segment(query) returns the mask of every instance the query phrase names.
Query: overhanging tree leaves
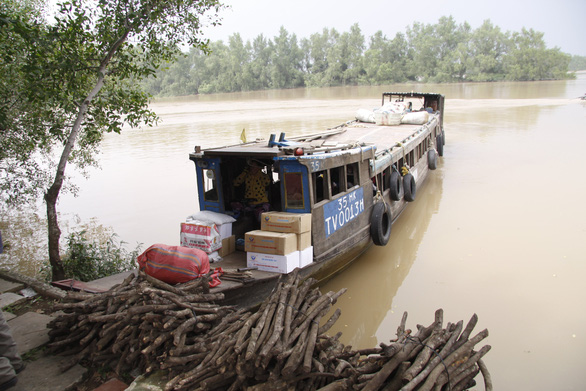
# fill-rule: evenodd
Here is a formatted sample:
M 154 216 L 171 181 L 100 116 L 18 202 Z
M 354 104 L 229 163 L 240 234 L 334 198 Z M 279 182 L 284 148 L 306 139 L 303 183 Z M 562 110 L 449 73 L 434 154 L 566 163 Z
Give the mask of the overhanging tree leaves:
M 187 45 L 207 51 L 208 43 L 201 35 L 206 16 L 209 24 L 217 24 L 217 13 L 222 6 L 217 0 L 71 0 L 61 4 L 53 25 L 48 25 L 25 19 L 18 9 L 12 13 L 4 12 L 0 17 L 0 47 L 5 47 L 15 38 L 19 39 L 19 61 L 3 62 L 1 67 L 16 73 L 15 80 L 19 80 L 18 92 L 25 95 L 11 94 L 12 100 L 0 107 L 2 123 L 1 145 L 10 147 L 0 158 L 3 190 L 7 191 L 6 201 L 17 203 L 24 194 L 43 194 L 47 209 L 49 240 L 49 254 L 53 280 L 64 278 L 59 249 L 60 232 L 56 204 L 66 179 L 65 170 L 68 162 L 82 167 L 94 163 L 94 157 L 104 133 L 121 131 L 124 123 L 134 127 L 144 124 L 150 125 L 156 121 L 156 115 L 148 109 L 148 96 L 139 87 L 139 81 L 152 74 L 162 63 L 170 61 L 181 54 L 180 46 Z M 49 176 L 38 163 L 41 156 L 52 162 L 53 173 Z M 16 135 L 19 142 L 16 149 L 8 140 Z

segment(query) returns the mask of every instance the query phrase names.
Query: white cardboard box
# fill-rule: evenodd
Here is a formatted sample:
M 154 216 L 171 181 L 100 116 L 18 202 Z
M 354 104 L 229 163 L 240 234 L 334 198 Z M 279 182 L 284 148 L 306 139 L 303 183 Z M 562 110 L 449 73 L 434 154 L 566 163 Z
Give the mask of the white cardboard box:
M 247 267 L 255 267 L 259 270 L 283 273 L 289 273 L 299 266 L 300 251 L 295 251 L 285 255 L 268 254 L 255 252 L 247 252 Z
M 310 264 L 313 262 L 313 246 L 310 246 L 304 249 L 305 250 L 300 251 L 300 255 L 299 266 L 301 268 Z

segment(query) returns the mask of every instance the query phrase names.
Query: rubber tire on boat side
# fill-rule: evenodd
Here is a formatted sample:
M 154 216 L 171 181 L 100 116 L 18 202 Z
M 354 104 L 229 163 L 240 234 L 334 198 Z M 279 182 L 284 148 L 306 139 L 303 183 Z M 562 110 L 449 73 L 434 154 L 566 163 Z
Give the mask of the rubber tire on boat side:
M 443 149 L 444 143 L 443 138 L 441 134 L 438 134 L 436 138 L 436 145 L 438 153 L 439 157 L 443 156 Z
M 437 154 L 435 150 L 434 149 L 430 149 L 427 154 L 428 160 L 428 168 L 431 170 L 435 170 L 437 167 Z
M 406 201 L 411 202 L 415 200 L 416 194 L 416 183 L 414 178 L 412 174 L 408 173 L 403 177 L 404 198 Z
M 374 204 L 371 219 L 370 233 L 374 244 L 378 246 L 385 246 L 388 242 L 390 237 L 392 220 L 391 217 L 390 208 L 384 201 Z
M 401 199 L 401 176 L 398 171 L 393 171 L 390 176 L 389 186 L 390 192 L 390 196 L 393 201 L 397 201 Z

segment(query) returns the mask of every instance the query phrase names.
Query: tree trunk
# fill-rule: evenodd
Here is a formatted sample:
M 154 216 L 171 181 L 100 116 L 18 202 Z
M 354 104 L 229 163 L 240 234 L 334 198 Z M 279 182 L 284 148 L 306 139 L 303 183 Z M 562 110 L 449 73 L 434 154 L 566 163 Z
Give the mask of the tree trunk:
M 16 272 L 7 270 L 0 269 L 0 277 L 7 280 L 16 282 L 24 284 L 29 286 L 42 295 L 48 297 L 52 299 L 62 300 L 67 297 L 67 292 L 58 288 L 53 287 L 43 282 Z
M 56 281 L 65 279 L 65 274 L 62 262 L 61 261 L 59 245 L 61 231 L 58 224 L 58 220 L 56 208 L 56 204 L 61 186 L 57 187 L 55 183 L 54 183 L 44 196 L 46 204 L 47 210 L 48 234 L 49 259 L 52 272 L 52 281 Z
M 65 144 L 57 167 L 57 171 L 54 180 L 52 184 L 45 194 L 44 197 L 47 207 L 48 231 L 49 258 L 52 269 L 52 281 L 65 279 L 65 275 L 60 255 L 60 251 L 59 244 L 61 233 L 58 223 L 58 218 L 56 209 L 56 205 L 65 177 L 65 169 L 82 126 L 93 98 L 97 95 L 104 85 L 104 81 L 107 67 L 112 58 L 122 44 L 126 41 L 129 31 L 127 30 L 112 46 L 103 58 L 97 71 L 97 76 L 96 84 L 79 106 L 79 110 L 69 135 Z

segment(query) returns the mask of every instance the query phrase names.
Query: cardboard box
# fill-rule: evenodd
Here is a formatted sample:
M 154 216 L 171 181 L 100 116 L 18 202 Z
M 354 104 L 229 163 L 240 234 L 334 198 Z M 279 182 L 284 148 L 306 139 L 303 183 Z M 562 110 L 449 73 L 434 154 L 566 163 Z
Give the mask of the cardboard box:
M 218 252 L 221 257 L 224 257 L 236 251 L 236 240 L 234 235 L 232 235 L 222 240 L 222 248 L 218 250 Z
M 302 250 L 306 249 L 307 247 L 311 246 L 311 231 L 310 231 L 302 233 L 298 234 L 297 235 L 297 249 L 301 251 Z
M 313 246 L 310 246 L 305 249 L 301 251 L 300 252 L 299 267 L 301 268 L 312 263 L 313 261 Z
M 276 232 L 301 233 L 306 232 L 311 230 L 311 214 L 307 213 L 298 213 L 278 212 L 272 211 L 274 212 L 266 212 L 261 215 L 261 230 Z
M 269 231 L 256 230 L 245 233 L 245 251 L 257 252 L 266 254 L 285 255 L 297 250 L 298 243 L 296 234 L 292 233 L 271 232 Z
M 299 266 L 299 261 L 300 251 L 295 251 L 286 255 L 281 255 L 269 254 L 254 252 L 247 252 L 247 267 L 255 267 L 259 270 L 282 273 L 289 273 Z

